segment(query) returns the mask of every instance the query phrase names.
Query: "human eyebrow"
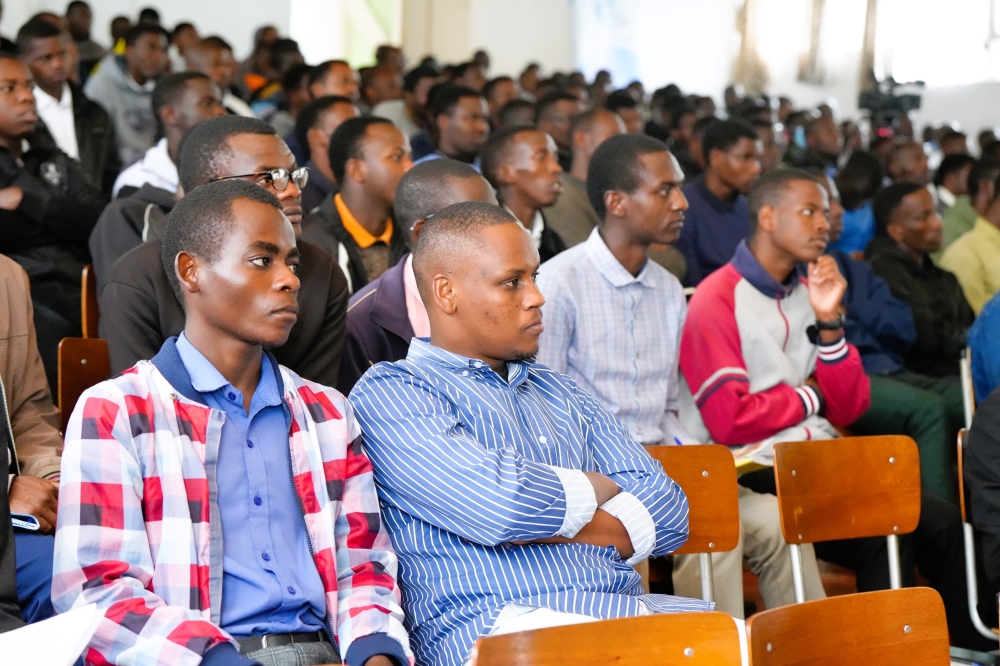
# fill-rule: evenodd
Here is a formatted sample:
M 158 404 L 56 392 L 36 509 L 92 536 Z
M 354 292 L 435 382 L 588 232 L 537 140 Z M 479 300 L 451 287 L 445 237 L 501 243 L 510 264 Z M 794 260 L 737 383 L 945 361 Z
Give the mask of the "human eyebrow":
M 287 259 L 300 259 L 300 252 L 298 248 L 294 247 L 289 251 Z
M 272 254 L 280 254 L 280 249 L 276 244 L 266 241 L 258 241 L 253 243 L 249 247 L 250 250 L 263 251 Z

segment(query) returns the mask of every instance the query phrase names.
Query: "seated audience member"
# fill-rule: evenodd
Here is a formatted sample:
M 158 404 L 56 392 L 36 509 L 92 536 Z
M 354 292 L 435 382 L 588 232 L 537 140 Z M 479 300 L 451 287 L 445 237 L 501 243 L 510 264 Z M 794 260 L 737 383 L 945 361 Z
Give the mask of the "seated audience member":
M 826 175 L 833 177 L 837 172 L 837 159 L 843 148 L 843 138 L 837 125 L 830 116 L 821 115 L 809 120 L 805 126 L 804 134 L 806 145 L 806 150 L 796 162 L 796 166 L 820 169 Z
M 940 267 L 951 272 L 957 277 L 967 301 L 977 315 L 988 301 L 1000 290 L 1000 187 L 1000 183 L 995 182 L 993 188 L 994 197 L 976 221 L 972 229 L 957 239 L 943 254 L 939 262 Z
M 565 170 L 560 175 L 561 193 L 555 204 L 546 209 L 545 218 L 550 227 L 558 233 L 569 248 L 585 242 L 600 221 L 588 198 L 586 186 L 587 172 L 591 158 L 598 147 L 609 137 L 624 133 L 624 124 L 620 117 L 605 109 L 595 108 L 573 117 L 569 133 L 572 152 L 572 162 L 569 170 Z
M 82 0 L 73 0 L 67 5 L 66 14 L 66 26 L 76 46 L 79 57 L 79 72 L 80 80 L 85 82 L 91 71 L 104 56 L 107 52 L 105 48 L 91 39 L 92 12 L 88 4 Z
M 784 147 L 781 135 L 775 131 L 775 125 L 769 120 L 757 120 L 752 123 L 759 138 L 759 153 L 762 173 L 778 168 L 781 164 L 781 157 Z
M 457 84 L 465 86 L 481 92 L 488 81 L 488 79 L 481 66 L 476 61 L 469 61 L 455 66 L 452 75 L 452 81 Z
M 349 291 L 353 293 L 394 266 L 407 251 L 405 235 L 391 217 L 395 191 L 400 179 L 413 165 L 408 138 L 387 119 L 370 116 L 345 120 L 331 136 L 328 150 L 329 164 L 339 191 L 325 198 L 303 221 L 303 239 L 328 251 L 337 261 L 347 277 Z
M 194 48 L 201 42 L 201 38 L 195 26 L 188 22 L 183 22 L 176 25 L 171 32 L 171 43 L 168 49 L 168 54 L 171 64 L 171 71 L 177 72 L 184 71 L 186 64 L 186 56 L 190 49 Z
M 963 154 L 968 155 L 969 149 L 969 143 L 967 135 L 962 132 L 949 129 L 942 134 L 939 142 L 941 153 L 945 156 L 956 154 Z
M 634 134 L 641 133 L 643 129 L 643 119 L 639 111 L 639 105 L 636 99 L 632 96 L 628 90 L 617 90 L 608 95 L 604 103 L 604 108 L 617 114 L 621 117 L 625 125 L 627 133 Z
M 901 182 L 887 187 L 876 197 L 873 208 L 878 232 L 865 254 L 875 273 L 886 280 L 894 296 L 910 306 L 918 336 L 906 357 L 906 382 L 940 396 L 945 407 L 948 432 L 955 434 L 965 424 L 958 360 L 966 344 L 966 334 L 975 317 L 955 275 L 934 265 L 929 255 L 940 248 L 942 236 L 941 223 L 934 210 L 934 201 L 927 187 L 911 182 Z
M 300 257 L 293 229 L 275 195 L 251 182 L 231 178 L 192 189 L 175 207 L 162 246 L 162 266 L 186 311 L 183 333 L 165 341 L 155 358 L 84 392 L 67 428 L 53 582 L 53 603 L 61 612 L 93 601 L 105 612 L 86 653 L 87 661 L 111 664 L 141 662 L 251 665 L 344 663 L 360 666 L 387 666 L 409 662 L 410 653 L 395 580 L 397 561 L 381 521 L 370 465 L 357 443 L 360 432 L 345 398 L 334 390 L 304 379 L 279 363 L 269 350 L 286 343 L 295 321 L 301 283 L 296 273 Z
M 912 140 L 908 140 L 894 145 L 889 154 L 886 169 L 887 174 L 893 182 L 905 182 L 925 186 L 932 180 L 927 157 L 922 145 Z
M 966 153 L 945 154 L 935 174 L 933 180 L 937 202 L 936 210 L 939 216 L 943 216 L 947 210 L 951 208 L 957 203 L 958 197 L 968 194 L 968 180 L 969 174 L 976 160 Z
M 430 337 L 430 328 L 425 308 L 418 292 L 412 266 L 412 254 L 408 254 L 378 278 L 369 283 L 352 296 L 348 307 L 344 344 L 337 389 L 347 395 L 368 368 L 382 361 L 393 362 L 406 358 L 411 339 Z M 397 224 L 406 233 L 408 249 L 414 247 L 425 222 L 439 211 L 455 203 L 470 201 L 497 203 L 493 188 L 469 165 L 445 158 L 417 165 L 401 178 L 395 194 L 394 211 Z
M 706 166 L 706 171 L 684 187 L 684 194 L 690 205 L 677 247 L 684 254 L 687 264 L 687 272 L 683 284 L 695 287 L 707 276 L 730 261 L 738 245 L 750 235 L 750 224 L 746 195 L 761 169 L 756 144 L 758 137 L 752 125 L 740 118 L 713 123 L 706 131 L 702 145 Z
M 570 93 L 557 91 L 547 94 L 535 103 L 535 123 L 539 130 L 545 132 L 552 137 L 556 144 L 558 161 L 564 172 L 570 170 L 573 157 L 572 150 L 571 124 L 573 119 L 580 111 L 580 104 L 576 97 Z
M 875 234 L 875 223 L 872 205 L 875 196 L 881 188 L 884 178 L 884 174 L 881 164 L 875 154 L 864 152 L 854 152 L 834 179 L 839 192 L 844 210 L 842 231 L 835 240 L 830 240 L 830 246 L 849 254 L 864 253 Z
M 968 345 L 971 351 L 971 367 L 976 403 L 982 403 L 1000 384 L 1000 346 L 997 342 L 996 332 L 1000 329 L 1000 296 L 994 296 L 984 306 L 968 333 Z
M 687 384 L 682 391 L 681 418 L 689 432 L 709 434 L 712 441 L 731 446 L 735 455 L 769 463 L 774 442 L 837 438 L 836 426 L 849 426 L 869 408 L 870 384 L 857 349 L 845 340 L 841 308 L 847 285 L 833 257 L 823 256 L 828 232 L 826 191 L 805 171 L 783 168 L 762 176 L 749 196 L 754 229 L 749 241 L 742 243 L 730 264 L 707 279 L 692 296 L 681 340 L 680 370 Z M 915 532 L 900 539 L 903 585 L 913 586 L 915 565 L 944 599 L 953 645 L 980 648 L 987 644 L 972 628 L 966 605 L 960 517 L 956 508 L 926 492 L 922 497 L 921 520 Z M 889 575 L 885 539 L 875 538 L 816 543 L 816 557 L 856 570 L 858 591 L 888 589 Z M 740 484 L 759 492 L 774 492 L 774 475 L 770 469 L 740 476 Z
M 419 160 L 421 162 L 442 157 L 446 157 L 470 164 L 479 169 L 478 155 L 490 134 L 488 109 L 485 99 L 481 93 L 470 88 L 450 83 L 444 83 L 431 89 L 429 94 L 428 111 L 429 122 L 433 125 L 436 142 L 435 152 L 426 155 Z
M 249 105 L 232 91 L 235 81 L 237 67 L 232 48 L 225 40 L 217 36 L 210 36 L 188 49 L 185 54 L 186 70 L 206 74 L 222 93 L 221 102 L 226 111 L 232 114 L 248 117 L 255 115 Z
M 951 244 L 967 232 L 971 231 L 977 219 L 985 214 L 991 202 L 995 199 L 994 182 L 1000 175 L 1000 162 L 984 158 L 974 164 L 967 178 L 968 195 L 958 195 L 955 204 L 946 211 L 941 218 L 943 239 L 941 250 L 932 254 L 932 258 L 938 261 Z
M 181 183 L 186 193 L 217 179 L 249 179 L 277 196 L 297 235 L 301 231 L 300 187 L 307 172 L 296 167 L 290 152 L 270 126 L 260 120 L 226 115 L 198 125 L 185 141 L 179 160 Z M 108 340 L 112 373 L 123 372 L 139 361 L 151 359 L 167 339 L 180 334 L 184 325 L 183 305 L 172 289 L 167 274 L 156 260 L 162 246 L 157 239 L 139 246 L 122 257 L 115 267 L 110 281 L 101 293 L 101 335 Z M 348 294 L 346 280 L 333 257 L 311 244 L 299 241 L 300 258 L 298 276 L 302 286 L 298 318 L 286 343 L 273 351 L 278 361 L 310 380 L 332 385 L 336 383 L 340 360 L 344 320 Z M 158 239 L 162 237 L 170 222 L 169 216 L 161 222 Z
M 167 32 L 159 25 L 139 24 L 129 29 L 124 38 L 125 50 L 123 55 L 108 54 L 102 61 L 97 71 L 87 80 L 84 91 L 87 96 L 105 109 L 113 121 L 120 159 L 123 166 L 127 167 L 138 161 L 155 142 L 156 130 L 156 119 L 151 106 L 151 98 L 156 79 L 168 70 L 169 61 L 167 51 L 169 40 Z
M 402 73 L 388 66 L 377 66 L 373 68 L 362 69 L 360 80 L 360 88 L 361 104 L 370 111 L 383 102 L 402 99 Z
M 586 241 L 542 265 L 536 284 L 546 300 L 542 310 L 546 327 L 539 339 L 538 363 L 568 376 L 607 407 L 641 445 L 697 443 L 678 421 L 678 351 L 687 304 L 679 280 L 649 258 L 651 244 L 673 244 L 679 235 L 687 203 L 681 191 L 683 175 L 664 143 L 648 136 L 626 135 L 608 138 L 592 157 L 587 182 L 593 206 L 604 219 Z M 740 488 L 740 516 L 746 527 L 738 548 L 715 556 L 716 609 L 743 619 L 743 559 L 746 555 L 755 574 L 761 575 L 760 586 L 767 608 L 794 602 L 790 560 L 780 526 L 776 497 Z M 697 555 L 675 558 L 674 588 L 682 596 L 698 596 L 700 589 Z M 809 598 L 825 597 L 811 546 L 803 552 Z
M 300 63 L 290 67 L 281 78 L 281 106 L 273 106 L 258 113 L 258 117 L 266 120 L 275 130 L 279 137 L 283 137 L 293 134 L 297 115 L 305 105 L 312 100 L 308 85 L 308 76 L 310 69 L 307 65 Z
M 0 254 L 0 300 L 3 310 L 0 315 L 0 440 L 3 444 L 0 454 L 7 461 L 8 475 L 3 484 L 5 498 L 3 502 L 12 513 L 33 516 L 39 524 L 39 531 L 17 530 L 12 534 L 16 547 L 16 580 L 22 619 L 29 623 L 46 619 L 54 614 L 50 599 L 53 544 L 63 442 L 59 430 L 59 413 L 53 404 L 37 344 L 27 275 L 17 263 Z M 0 518 L 5 535 L 11 523 L 9 516 Z
M 684 174 L 686 182 L 690 182 L 704 172 L 706 166 L 703 145 L 705 134 L 708 128 L 720 121 L 713 115 L 697 119 L 692 129 L 692 134 L 688 141 L 687 149 L 677 149 L 673 154 L 678 160 Z
M 18 32 L 18 50 L 20 59 L 28 66 L 35 83 L 34 92 L 38 114 L 58 148 L 70 157 L 79 160 L 92 183 L 108 195 L 121 166 L 116 143 L 114 126 L 106 111 L 102 107 L 85 96 L 81 88 L 66 78 L 66 53 L 60 30 L 41 18 L 35 18 L 28 21 Z
M 306 103 L 311 98 L 306 80 L 310 68 L 304 66 L 305 60 L 296 41 L 288 38 L 277 38 L 264 52 L 266 62 L 260 71 L 267 77 L 260 87 L 252 95 L 251 107 L 258 116 L 270 122 L 271 117 L 279 111 L 288 109 L 294 101 L 289 99 L 286 91 L 293 90 L 300 95 L 304 95 L 305 99 L 301 104 Z M 290 87 L 283 86 L 283 81 L 287 81 Z
M 530 125 L 504 129 L 491 136 L 484 147 L 481 155 L 483 175 L 496 190 L 500 204 L 517 219 L 528 233 L 543 262 L 567 248 L 558 233 L 547 224 L 542 209 L 555 204 L 561 192 L 560 176 L 561 170 L 556 159 L 556 147 L 550 136 Z
M 508 76 L 499 76 L 489 81 L 483 88 L 483 93 L 486 99 L 489 111 L 491 126 L 494 131 L 500 129 L 502 125 L 500 113 L 507 103 L 519 99 L 517 87 L 513 79 Z
M 63 337 L 79 337 L 81 330 L 81 273 L 88 262 L 87 239 L 107 200 L 77 160 L 73 160 L 55 146 L 47 135 L 37 130 L 37 119 L 30 72 L 24 64 L 10 56 L 0 56 L 0 79 L 5 83 L 0 92 L 0 230 L 0 252 L 20 264 L 29 275 L 39 347 L 50 387 L 57 384 L 57 347 Z
M 138 161 L 124 170 L 115 181 L 112 195 L 116 197 L 127 196 L 147 184 L 172 193 L 176 192 L 179 185 L 176 164 L 181 141 L 194 125 L 209 118 L 225 115 L 227 110 L 222 106 L 219 90 L 207 75 L 194 72 L 164 75 L 157 81 L 152 94 L 152 106 L 156 117 L 157 133 L 163 137 Z
M 533 361 L 543 327 L 540 309 L 544 301 L 532 278 L 539 266 L 538 252 L 515 218 L 496 206 L 484 203 L 458 203 L 439 212 L 423 229 L 414 253 L 414 273 L 430 321 L 431 340 L 413 339 L 406 360 L 373 366 L 353 389 L 351 399 L 375 473 L 384 519 L 398 554 L 405 615 L 418 663 L 461 666 L 479 636 L 592 620 L 708 608 L 704 601 L 643 594 L 640 576 L 624 565 L 671 552 L 687 539 L 687 505 L 682 491 L 629 435 L 628 430 L 595 399 L 566 377 Z
M 296 130 L 297 144 L 302 148 L 309 172 L 309 179 L 302 191 L 302 207 L 306 213 L 310 212 L 325 199 L 338 191 L 333 172 L 330 166 L 328 154 L 330 138 L 339 126 L 346 120 L 360 115 L 357 107 L 348 97 L 328 96 L 319 98 L 304 106 L 296 120 Z
M 517 126 L 530 125 L 534 123 L 534 105 L 526 99 L 519 98 L 512 100 L 503 106 L 499 113 L 499 125 L 498 129 Z
M 373 107 L 371 114 L 389 119 L 411 139 L 420 135 L 424 145 L 430 147 L 429 153 L 433 151 L 433 145 L 426 131 L 426 114 L 428 94 L 431 88 L 439 82 L 439 73 L 432 67 L 418 67 L 406 74 L 403 78 L 402 95 L 400 99 L 384 101 Z
M 344 97 L 354 103 L 359 101 L 359 83 L 357 74 L 345 60 L 328 60 L 312 68 L 308 75 L 308 85 L 310 94 L 314 100 L 331 96 Z

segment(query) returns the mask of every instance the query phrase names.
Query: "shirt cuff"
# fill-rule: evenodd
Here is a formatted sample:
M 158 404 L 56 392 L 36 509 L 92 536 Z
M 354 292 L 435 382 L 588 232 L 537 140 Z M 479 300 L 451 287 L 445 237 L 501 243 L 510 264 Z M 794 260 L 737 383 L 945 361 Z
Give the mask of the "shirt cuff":
M 403 647 L 397 640 L 384 633 L 377 633 L 362 637 L 352 642 L 344 661 L 349 666 L 363 666 L 373 656 L 383 655 L 395 661 L 397 666 L 408 666 L 409 660 Z
M 810 386 L 804 385 L 794 389 L 802 401 L 805 411 L 805 419 L 820 412 L 822 408 L 822 401 L 818 392 Z
M 204 654 L 201 662 L 201 666 L 261 666 L 261 663 L 240 654 L 232 643 L 227 642 L 217 644 L 211 648 Z
M 849 349 L 846 337 L 843 336 L 834 342 L 818 345 L 818 357 L 820 361 L 830 364 L 836 363 L 842 360 L 848 356 Z
M 653 550 L 656 535 L 655 524 L 650 513 L 640 500 L 630 493 L 621 492 L 601 506 L 600 508 L 616 518 L 622 523 L 628 533 L 634 549 L 634 554 L 626 563 L 633 565 L 648 558 Z
M 554 535 L 568 538 L 572 538 L 586 525 L 592 520 L 597 509 L 596 494 L 593 486 L 590 481 L 582 471 L 563 468 L 553 466 L 551 468 L 561 481 L 566 497 L 566 508 L 563 522 L 559 531 Z

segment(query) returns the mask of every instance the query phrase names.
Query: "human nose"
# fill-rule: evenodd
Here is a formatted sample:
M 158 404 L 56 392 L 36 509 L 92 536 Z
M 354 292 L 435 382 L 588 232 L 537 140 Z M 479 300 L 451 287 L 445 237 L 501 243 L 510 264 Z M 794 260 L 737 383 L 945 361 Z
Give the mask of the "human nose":
M 673 190 L 672 195 L 672 206 L 675 210 L 684 211 L 689 208 L 689 204 L 682 190 L 678 187 Z
M 546 300 L 537 286 L 534 280 L 532 280 L 524 302 L 524 309 L 528 309 L 539 308 L 543 306 Z
M 280 270 L 276 283 L 277 290 L 282 291 L 289 291 L 292 293 L 297 294 L 301 286 L 301 282 L 297 275 L 292 268 L 292 267 L 286 264 L 282 264 L 284 270 Z

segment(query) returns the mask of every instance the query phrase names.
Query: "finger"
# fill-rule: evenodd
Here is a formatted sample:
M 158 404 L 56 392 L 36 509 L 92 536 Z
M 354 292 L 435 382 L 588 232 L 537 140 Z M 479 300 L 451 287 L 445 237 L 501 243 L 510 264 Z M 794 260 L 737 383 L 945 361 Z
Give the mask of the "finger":
M 39 532 L 45 534 L 49 535 L 54 533 L 55 529 L 54 524 L 54 518 L 52 522 L 51 522 L 39 516 L 35 516 L 39 523 Z

